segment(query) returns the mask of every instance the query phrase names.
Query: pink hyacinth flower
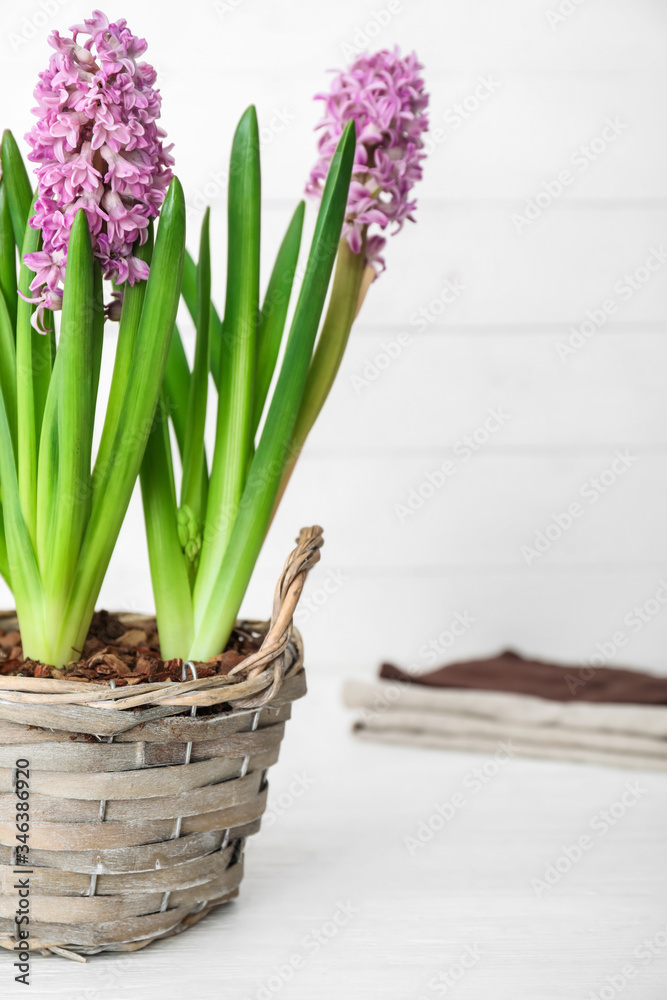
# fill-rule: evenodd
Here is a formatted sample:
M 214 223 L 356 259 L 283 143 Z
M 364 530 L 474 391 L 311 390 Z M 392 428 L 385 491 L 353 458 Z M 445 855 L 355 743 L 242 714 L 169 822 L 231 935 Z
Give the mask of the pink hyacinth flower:
M 319 158 L 311 173 L 306 189 L 309 194 L 321 197 L 328 169 L 339 139 L 348 120 L 355 120 L 357 143 L 343 234 L 354 253 L 361 253 L 363 236 L 369 226 L 376 226 L 386 232 L 391 224 L 396 233 L 407 219 L 413 221 L 417 202 L 411 199 L 412 186 L 422 177 L 421 161 L 426 157 L 422 135 L 428 128 L 427 106 L 429 101 L 420 72 L 422 67 L 414 53 L 402 58 L 397 49 L 358 57 L 348 69 L 335 76 L 329 93 L 316 95 L 315 99 L 325 101 L 325 114 L 317 129 L 322 130 L 318 143 Z M 365 250 L 366 263 L 372 265 L 378 274 L 385 267 L 381 254 L 387 240 L 380 232 L 372 231 L 366 235 Z
M 89 222 L 95 258 L 100 262 L 104 276 L 120 285 L 146 279 L 149 265 L 135 256 L 135 248 L 145 242 L 150 219 L 158 215 L 172 176 L 170 146 L 164 146 L 165 133 L 157 125 L 161 107 L 160 92 L 153 87 L 157 75 L 149 64 L 137 61 L 146 49 L 146 41 L 131 34 L 123 18 L 111 24 L 105 14 L 96 10 L 91 18 L 72 28 L 72 38 L 53 32 L 48 41 L 55 51 L 34 92 L 39 106 L 34 110 L 38 120 L 26 138 L 32 149 L 28 158 L 37 164 L 38 196 L 30 225 L 42 231 L 43 243 L 40 252 L 26 255 L 25 262 L 36 275 L 30 285 L 33 296 L 29 301 L 38 304 L 32 322 L 42 332 L 44 309 L 60 309 L 70 231 L 77 211 L 83 208 Z

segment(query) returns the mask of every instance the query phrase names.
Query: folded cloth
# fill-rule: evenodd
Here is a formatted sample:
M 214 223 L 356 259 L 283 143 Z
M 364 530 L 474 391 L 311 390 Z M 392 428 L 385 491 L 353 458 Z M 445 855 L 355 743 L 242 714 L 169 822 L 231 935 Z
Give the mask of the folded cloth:
M 450 664 L 425 674 L 417 675 L 409 674 L 390 664 L 384 664 L 380 671 L 381 678 L 434 687 L 473 688 L 494 691 L 506 691 L 558 700 L 632 704 L 667 704 L 667 678 L 625 668 L 613 668 L 598 666 L 565 666 L 525 658 L 513 651 L 508 650 L 492 658 Z
M 344 688 L 345 705 L 363 710 L 353 729 L 360 738 L 402 744 L 495 754 L 500 748 L 511 755 L 576 761 L 667 772 L 667 708 L 660 696 L 660 684 L 667 690 L 667 679 L 629 670 L 619 671 L 621 678 L 607 676 L 616 672 L 610 668 L 572 668 L 528 661 L 513 653 L 504 653 L 494 659 L 444 667 L 427 675 L 412 676 L 386 664 L 381 670 L 382 679 L 375 683 L 349 681 Z M 581 681 L 581 687 L 564 678 L 568 675 Z M 497 676 L 509 664 L 509 676 Z M 533 662 L 538 666 L 534 676 L 529 669 Z M 596 680 L 594 692 L 586 686 Z M 530 693 L 521 693 L 521 681 Z M 634 687 L 629 679 L 639 678 Z

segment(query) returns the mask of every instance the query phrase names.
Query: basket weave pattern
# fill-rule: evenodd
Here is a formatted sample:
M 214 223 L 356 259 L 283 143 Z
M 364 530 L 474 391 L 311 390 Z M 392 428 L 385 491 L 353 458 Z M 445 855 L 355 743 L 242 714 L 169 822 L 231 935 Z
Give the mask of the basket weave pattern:
M 291 621 L 309 569 L 319 558 L 323 532 L 317 527 L 302 530 L 277 585 L 271 622 L 241 622 L 240 626 L 262 638 L 261 648 L 225 675 L 190 680 L 115 687 L 107 684 L 25 677 L 0 677 L 0 946 L 15 948 L 16 878 L 16 760 L 30 760 L 30 948 L 74 958 L 109 950 L 132 951 L 191 926 L 214 908 L 237 895 L 242 876 L 245 838 L 258 831 L 267 796 L 266 770 L 276 761 L 292 702 L 306 692 L 301 641 Z M 198 708 L 223 704 L 225 710 L 197 718 Z

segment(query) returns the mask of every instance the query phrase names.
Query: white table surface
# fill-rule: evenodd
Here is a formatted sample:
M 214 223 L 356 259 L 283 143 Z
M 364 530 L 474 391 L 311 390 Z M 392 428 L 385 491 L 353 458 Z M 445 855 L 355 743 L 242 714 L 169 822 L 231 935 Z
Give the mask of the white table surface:
M 568 998 L 664 1000 L 667 981 L 667 776 L 568 764 L 510 759 L 478 792 L 471 771 L 487 762 L 478 755 L 398 748 L 357 742 L 349 733 L 350 714 L 340 706 L 340 680 L 311 676 L 309 697 L 295 705 L 279 761 L 271 773 L 269 809 L 292 800 L 246 847 L 246 874 L 239 899 L 217 911 L 187 933 L 129 956 L 99 955 L 83 965 L 35 956 L 30 991 L 13 984 L 10 956 L 0 954 L 0 996 L 84 1000 L 203 1000 L 211 997 L 244 1000 L 386 997 L 407 1000 L 453 996 L 462 1000 L 562 1000 Z M 555 885 L 539 895 L 531 883 L 584 833 L 593 844 Z M 466 802 L 428 844 L 409 852 L 404 841 L 459 791 Z M 619 801 L 627 783 L 638 783 L 639 798 L 607 832 L 599 815 Z M 308 787 L 297 798 L 288 792 L 298 775 Z M 286 980 L 290 960 L 300 967 Z M 632 973 L 623 990 L 624 965 Z M 654 941 L 652 956 L 643 941 Z M 465 953 L 468 969 L 458 964 Z

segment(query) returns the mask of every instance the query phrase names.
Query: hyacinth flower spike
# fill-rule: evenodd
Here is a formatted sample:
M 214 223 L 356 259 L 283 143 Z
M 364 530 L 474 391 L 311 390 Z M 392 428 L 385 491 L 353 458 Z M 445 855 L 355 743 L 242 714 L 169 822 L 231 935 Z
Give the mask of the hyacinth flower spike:
M 14 592 L 25 656 L 57 667 L 78 656 L 86 637 L 93 610 L 139 469 L 159 395 L 178 303 L 185 239 L 185 209 L 182 188 L 171 172 L 172 159 L 157 121 L 161 110 L 154 69 L 140 59 L 147 44 L 132 34 L 123 19 L 113 23 L 98 10 L 66 37 L 54 31 L 48 40 L 55 51 L 35 90 L 37 122 L 27 137 L 37 178 L 37 194 L 33 200 L 28 177 L 14 138 L 6 132 L 1 146 L 0 227 L 0 478 L 4 534 L 0 547 L 0 569 Z M 93 468 L 92 439 L 105 321 L 110 313 L 120 317 L 118 345 L 100 446 Z M 104 278 L 114 282 L 110 302 L 104 307 Z M 20 270 L 11 274 L 18 250 Z M 54 312 L 61 315 L 57 339 Z M 153 221 L 161 217 L 153 240 Z
M 335 75 L 329 92 L 315 96 L 326 105 L 318 145 L 320 155 L 305 190 L 315 198 L 321 197 L 322 183 L 335 146 L 347 122 L 355 121 L 357 136 L 354 166 L 330 302 L 314 354 L 291 444 L 291 460 L 285 471 L 279 497 L 284 492 L 301 449 L 331 389 L 344 354 L 351 329 L 369 288 L 385 268 L 383 253 L 389 232 L 398 232 L 406 220 L 413 221 L 416 205 L 411 188 L 422 176 L 422 162 L 426 155 L 422 135 L 428 128 L 427 106 L 429 101 L 421 74 L 422 67 L 414 53 L 402 58 L 397 50 L 359 56 L 346 71 Z

